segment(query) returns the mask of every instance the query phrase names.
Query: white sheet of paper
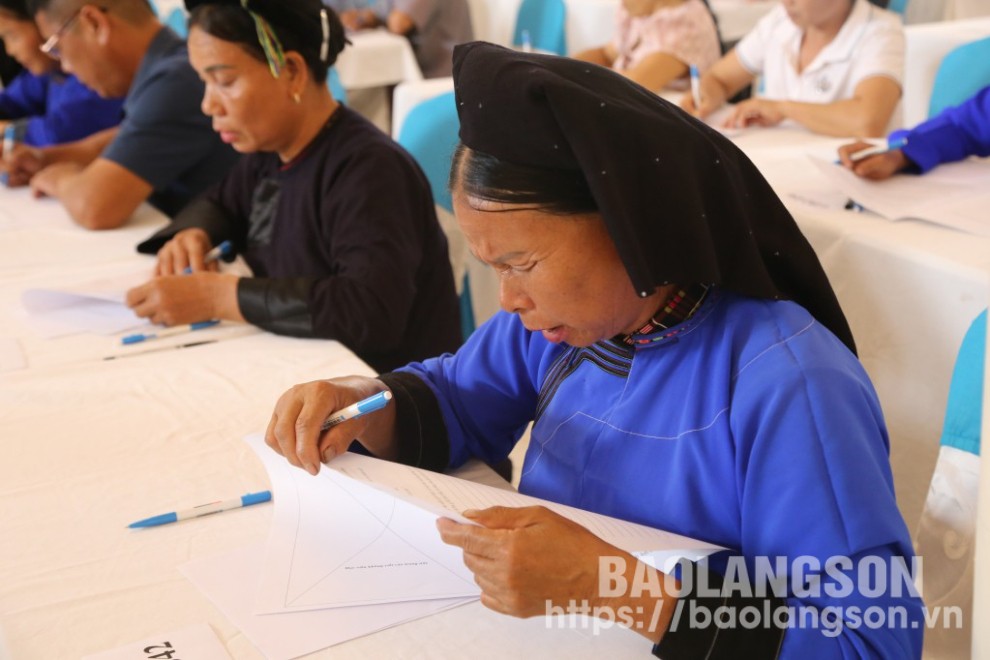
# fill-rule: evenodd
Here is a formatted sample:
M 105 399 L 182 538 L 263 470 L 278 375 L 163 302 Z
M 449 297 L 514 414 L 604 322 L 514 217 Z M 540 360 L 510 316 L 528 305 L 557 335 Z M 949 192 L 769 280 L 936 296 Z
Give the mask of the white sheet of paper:
M 230 656 L 212 629 L 208 624 L 202 623 L 129 643 L 115 649 L 87 656 L 81 660 L 132 660 L 169 657 L 184 660 L 230 660 Z
M 862 179 L 843 167 L 820 157 L 808 156 L 813 164 L 836 188 L 863 207 L 891 220 L 920 219 L 979 235 L 990 236 L 990 224 L 984 211 L 990 206 L 990 161 L 975 159 L 944 165 L 923 176 L 904 174 L 882 181 L 871 181 Z
M 697 551 L 703 556 L 722 548 L 693 539 L 631 522 L 522 494 L 460 479 L 450 476 L 369 457 L 348 453 L 333 460 L 329 466 L 336 471 L 429 509 L 436 515 L 470 523 L 459 512 L 469 509 L 482 509 L 494 506 L 520 507 L 541 505 L 581 525 L 607 542 L 629 552 L 651 552 L 664 550 Z
M 19 342 L 16 338 L 0 337 L 0 373 L 13 371 L 25 368 L 27 366 L 27 362 Z
M 29 316 L 27 323 L 36 334 L 48 338 L 79 332 L 92 332 L 98 334 L 113 334 L 144 325 L 146 321 L 137 317 L 124 303 L 127 290 L 148 281 L 152 275 L 146 268 L 136 272 L 132 269 L 124 272 L 76 283 L 59 288 L 29 289 L 22 292 L 22 304 Z
M 257 612 L 268 613 L 432 599 L 477 597 L 481 594 L 471 572 L 464 566 L 460 549 L 443 543 L 435 527 L 436 515 L 332 470 L 323 470 L 315 477 L 292 465 L 265 445 L 260 434 L 248 440 L 267 468 L 275 500 L 272 528 L 256 598 Z
M 460 594 L 478 594 L 470 573 L 465 570 L 460 551 L 442 543 L 434 526 L 437 517 L 447 517 L 470 524 L 459 512 L 498 505 L 514 507 L 541 504 L 585 527 L 598 536 L 656 566 L 684 557 L 694 561 L 721 548 L 707 543 L 614 518 L 437 473 L 354 454 L 338 457 L 316 477 L 294 467 L 267 447 L 260 434 L 246 438 L 269 471 L 275 502 L 272 530 L 256 603 L 260 613 L 355 604 L 444 597 L 459 586 L 469 590 Z
M 434 600 L 272 614 L 256 614 L 253 610 L 254 581 L 264 560 L 265 548 L 261 543 L 220 556 L 191 562 L 179 567 L 180 571 L 210 599 L 214 604 L 267 658 L 295 658 L 352 639 L 470 602 L 475 599 Z

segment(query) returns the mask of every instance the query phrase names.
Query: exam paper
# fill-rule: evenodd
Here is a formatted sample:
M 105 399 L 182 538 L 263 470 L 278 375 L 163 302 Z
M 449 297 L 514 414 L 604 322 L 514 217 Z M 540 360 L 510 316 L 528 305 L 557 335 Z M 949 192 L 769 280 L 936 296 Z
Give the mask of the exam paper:
M 990 161 L 975 159 L 943 165 L 925 175 L 900 174 L 883 181 L 873 181 L 862 179 L 847 169 L 821 157 L 808 156 L 816 168 L 825 175 L 832 184 L 850 199 L 867 209 L 889 220 L 920 219 L 978 235 L 990 236 L 990 223 L 985 211 L 990 205 Z
M 470 508 L 481 509 L 497 505 L 513 507 L 543 505 L 589 529 L 593 533 L 662 570 L 681 557 L 694 561 L 722 548 L 668 532 L 458 478 L 351 453 L 336 458 L 315 477 L 292 465 L 265 445 L 261 434 L 246 438 L 269 472 L 275 503 L 273 524 L 256 601 L 258 612 L 279 612 L 360 604 L 478 595 L 478 590 L 458 548 L 443 544 L 435 527 L 437 517 L 446 517 L 470 524 L 459 512 Z
M 63 287 L 29 289 L 22 292 L 22 305 L 28 313 L 28 323 L 38 335 L 49 338 L 80 332 L 90 332 L 107 335 L 146 325 L 147 321 L 136 316 L 124 303 L 127 290 L 150 280 L 151 272 L 146 268 L 136 271 L 132 268 L 127 271 L 71 284 Z
M 275 496 L 272 528 L 256 598 L 257 612 L 269 613 L 434 599 L 476 598 L 481 594 L 471 572 L 463 565 L 461 549 L 442 543 L 434 524 L 437 516 L 410 503 L 331 470 L 323 470 L 315 477 L 292 465 L 265 445 L 260 434 L 247 440 L 265 464 Z
M 265 549 L 262 543 L 239 549 L 229 554 L 191 562 L 179 567 L 180 571 L 209 598 L 220 611 L 268 658 L 295 658 L 352 639 L 470 602 L 476 599 L 435 600 L 272 614 L 257 614 L 253 611 L 255 578 L 264 560 Z
M 329 466 L 332 470 L 419 505 L 435 514 L 471 524 L 460 512 L 469 509 L 482 509 L 494 506 L 521 507 L 538 505 L 543 506 L 581 525 L 607 542 L 631 553 L 673 550 L 683 554 L 704 556 L 722 548 L 693 539 L 631 522 L 522 494 L 464 480 L 454 477 L 361 455 L 349 453 L 333 459 Z

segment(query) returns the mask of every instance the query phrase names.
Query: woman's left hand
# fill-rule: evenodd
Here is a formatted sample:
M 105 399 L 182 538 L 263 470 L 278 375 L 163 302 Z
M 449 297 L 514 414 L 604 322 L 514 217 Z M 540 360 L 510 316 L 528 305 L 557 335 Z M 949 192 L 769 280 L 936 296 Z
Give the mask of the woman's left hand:
M 599 598 L 599 558 L 621 554 L 618 550 L 579 525 L 541 506 L 520 508 L 494 507 L 480 511 L 468 511 L 463 514 L 481 526 L 458 523 L 448 519 L 438 519 L 437 524 L 443 542 L 463 548 L 465 565 L 474 573 L 476 583 L 482 588 L 481 603 L 498 612 L 519 617 L 546 615 L 551 605 L 567 607 L 573 601 L 594 606 Z
M 731 114 L 725 121 L 725 128 L 742 128 L 753 125 L 764 126 L 773 126 L 778 124 L 786 118 L 781 105 L 778 101 L 759 98 L 750 98 L 735 105 Z
M 148 318 L 151 322 L 168 326 L 193 323 L 214 319 L 231 320 L 243 320 L 236 303 L 237 276 L 207 272 L 200 272 L 186 275 L 172 275 L 156 277 L 146 283 L 127 291 L 126 302 L 140 318 Z

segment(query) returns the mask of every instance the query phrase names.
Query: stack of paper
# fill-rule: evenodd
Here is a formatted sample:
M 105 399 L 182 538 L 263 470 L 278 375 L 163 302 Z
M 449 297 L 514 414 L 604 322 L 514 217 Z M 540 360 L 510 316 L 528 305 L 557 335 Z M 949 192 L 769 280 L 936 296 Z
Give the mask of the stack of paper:
M 944 165 L 922 176 L 903 174 L 881 181 L 864 180 L 838 164 L 813 156 L 809 156 L 819 171 L 823 173 L 833 185 L 850 199 L 864 208 L 890 220 L 920 219 L 982 236 L 990 236 L 990 223 L 986 218 L 986 210 L 990 203 L 990 161 L 975 159 Z
M 460 549 L 442 543 L 434 523 L 441 516 L 469 523 L 458 512 L 472 507 L 544 505 L 579 523 L 612 544 L 656 562 L 683 557 L 698 559 L 719 548 L 658 530 L 521 495 L 511 491 L 353 454 L 338 457 L 314 478 L 268 449 L 260 435 L 246 439 L 267 467 L 276 503 L 268 546 L 247 548 L 227 556 L 189 563 L 181 569 L 267 657 L 293 657 L 474 600 L 480 594 L 470 571 L 464 566 Z

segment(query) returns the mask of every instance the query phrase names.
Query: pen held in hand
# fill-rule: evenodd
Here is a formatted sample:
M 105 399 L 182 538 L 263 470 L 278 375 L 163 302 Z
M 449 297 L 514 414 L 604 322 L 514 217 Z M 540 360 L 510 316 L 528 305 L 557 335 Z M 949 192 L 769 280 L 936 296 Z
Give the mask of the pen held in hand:
M 245 507 L 269 501 L 273 498 L 270 491 L 262 491 L 255 493 L 251 493 L 235 498 L 208 503 L 190 509 L 180 510 L 159 515 L 137 521 L 128 525 L 129 528 L 142 528 L 162 525 L 176 522 L 187 519 L 200 517 L 233 509 Z
M 207 252 L 204 258 L 204 265 L 207 265 L 217 260 L 230 254 L 233 248 L 231 241 L 225 240 Z M 187 266 L 183 271 L 183 274 L 190 274 L 193 272 L 191 266 Z
M 392 398 L 392 394 L 389 390 L 378 393 L 331 414 L 321 426 L 321 432 L 325 431 L 345 421 L 359 417 L 365 414 L 379 410 L 385 407 Z
M 863 149 L 849 155 L 850 161 L 857 162 L 872 156 L 879 155 L 900 149 L 907 145 L 907 138 L 902 138 L 891 142 L 885 145 L 879 145 Z
M 691 93 L 696 112 L 700 111 L 701 104 L 700 74 L 696 65 L 690 65 L 689 68 Z

